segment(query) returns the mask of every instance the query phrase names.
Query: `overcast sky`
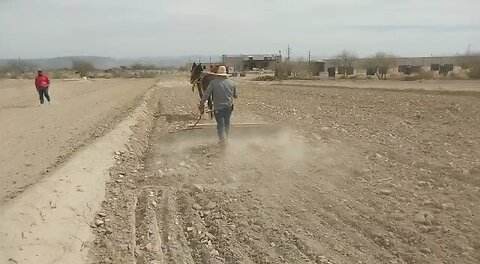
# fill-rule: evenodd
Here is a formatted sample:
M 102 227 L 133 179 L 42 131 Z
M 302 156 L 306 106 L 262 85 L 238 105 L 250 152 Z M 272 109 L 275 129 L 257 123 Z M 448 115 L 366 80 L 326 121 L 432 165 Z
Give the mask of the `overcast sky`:
M 270 53 L 284 52 L 290 43 L 293 56 L 305 56 L 310 49 L 313 55 L 324 57 L 332 56 L 343 49 L 355 51 L 359 56 L 366 56 L 378 51 L 391 52 L 400 56 L 425 56 L 464 53 L 470 43 L 473 50 L 480 50 L 480 0 L 241 0 L 237 1 L 215 0 L 53 0 L 0 0 L 0 58 L 37 58 L 78 55 L 92 55 L 131 58 L 146 56 L 179 55 L 202 55 Z

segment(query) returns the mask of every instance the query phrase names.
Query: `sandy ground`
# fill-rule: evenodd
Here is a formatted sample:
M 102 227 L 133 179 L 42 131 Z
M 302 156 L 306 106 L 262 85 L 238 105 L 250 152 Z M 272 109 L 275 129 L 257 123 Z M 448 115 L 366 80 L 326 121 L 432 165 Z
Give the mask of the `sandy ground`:
M 0 122 L 2 142 L 0 152 L 0 205 L 16 196 L 27 187 L 35 183 L 79 148 L 87 144 L 107 131 L 130 111 L 132 107 L 136 105 L 147 89 L 154 84 L 156 80 L 146 79 L 144 80 L 115 80 L 71 81 L 53 80 L 50 91 L 52 99 L 51 105 L 39 106 L 37 95 L 32 80 L 0 80 Z
M 235 107 L 233 122 L 265 122 L 271 125 L 251 128 L 234 127 L 227 149 L 217 147 L 214 129 L 206 127 L 190 131 L 182 129 L 195 119 L 196 99 L 184 78 L 165 80 L 159 84 L 159 97 L 152 131 L 140 130 L 131 140 L 131 151 L 116 154 L 117 165 L 111 169 L 111 180 L 107 182 L 106 197 L 101 210 L 92 221 L 96 237 L 91 247 L 91 261 L 97 263 L 393 263 L 480 263 L 480 257 L 480 159 L 480 93 L 468 92 L 409 91 L 381 89 L 363 89 L 239 81 L 240 98 Z

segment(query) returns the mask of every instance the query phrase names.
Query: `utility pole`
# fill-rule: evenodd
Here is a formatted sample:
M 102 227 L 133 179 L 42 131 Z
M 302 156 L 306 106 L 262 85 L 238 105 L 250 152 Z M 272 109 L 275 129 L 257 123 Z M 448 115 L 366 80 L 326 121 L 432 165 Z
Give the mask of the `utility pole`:
M 310 49 L 308 52 L 308 77 L 311 78 L 312 78 L 312 52 Z
M 291 50 L 290 46 L 288 44 L 287 53 L 287 61 L 290 62 Z

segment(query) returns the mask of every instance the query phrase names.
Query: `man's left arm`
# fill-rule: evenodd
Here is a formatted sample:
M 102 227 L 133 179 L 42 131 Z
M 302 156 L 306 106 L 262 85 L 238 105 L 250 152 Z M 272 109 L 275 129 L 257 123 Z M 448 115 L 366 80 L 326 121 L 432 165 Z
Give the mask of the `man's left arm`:
M 45 76 L 48 88 L 50 85 L 50 81 L 48 77 L 46 76 Z

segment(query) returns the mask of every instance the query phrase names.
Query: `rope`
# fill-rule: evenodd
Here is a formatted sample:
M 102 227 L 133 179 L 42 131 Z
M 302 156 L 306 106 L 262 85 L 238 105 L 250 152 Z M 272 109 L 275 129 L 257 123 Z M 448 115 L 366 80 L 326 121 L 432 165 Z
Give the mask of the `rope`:
M 201 119 L 203 115 L 203 113 L 200 113 L 199 116 L 196 121 L 193 125 L 188 128 L 190 129 L 194 129 L 197 124 L 198 124 Z M 212 110 L 208 110 L 203 112 L 208 113 L 213 112 L 213 110 Z

